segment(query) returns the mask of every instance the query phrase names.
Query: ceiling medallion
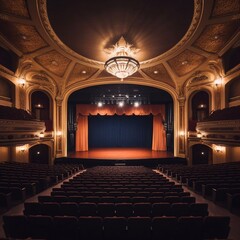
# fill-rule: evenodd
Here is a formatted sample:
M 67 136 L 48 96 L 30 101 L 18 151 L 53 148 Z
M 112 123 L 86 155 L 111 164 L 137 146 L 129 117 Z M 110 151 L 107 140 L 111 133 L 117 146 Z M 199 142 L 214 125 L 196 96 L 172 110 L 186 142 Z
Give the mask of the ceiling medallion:
M 134 48 L 131 44 L 127 43 L 123 36 L 122 36 L 115 45 L 112 46 L 112 48 L 105 49 L 105 51 L 113 56 L 108 60 L 105 63 L 105 67 L 106 71 L 116 77 L 121 79 L 122 82 L 124 80 L 123 79 L 132 75 L 136 72 L 137 72 L 140 66 L 139 62 L 131 56 L 136 53 L 141 49 L 138 49 Z

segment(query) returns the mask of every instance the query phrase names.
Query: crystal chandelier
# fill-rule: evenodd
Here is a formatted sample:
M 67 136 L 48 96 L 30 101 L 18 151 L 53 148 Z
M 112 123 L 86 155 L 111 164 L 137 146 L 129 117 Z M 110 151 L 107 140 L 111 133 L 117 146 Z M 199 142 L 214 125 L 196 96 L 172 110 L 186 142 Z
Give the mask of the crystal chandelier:
M 140 66 L 139 62 L 135 59 L 130 56 L 134 54 L 140 50 L 135 48 L 130 45 L 132 44 L 127 43 L 123 36 L 119 39 L 119 40 L 112 48 L 106 49 L 108 53 L 112 53 L 113 57 L 106 61 L 105 66 L 106 71 L 115 76 L 121 79 L 122 82 L 124 78 L 125 78 L 130 76 L 136 72 L 137 72 Z

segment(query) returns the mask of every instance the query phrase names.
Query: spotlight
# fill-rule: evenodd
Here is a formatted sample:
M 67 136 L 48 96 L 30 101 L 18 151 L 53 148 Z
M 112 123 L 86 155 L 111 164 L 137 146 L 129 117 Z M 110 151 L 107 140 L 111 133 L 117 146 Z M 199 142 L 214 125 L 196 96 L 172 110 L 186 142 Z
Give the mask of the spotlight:
M 134 102 L 134 107 L 139 107 L 140 103 L 139 105 L 139 102 Z
M 102 107 L 103 105 L 103 103 L 102 102 L 98 102 L 97 106 L 98 104 L 98 107 Z
M 122 101 L 118 103 L 119 107 L 123 107 L 124 105 L 124 101 L 123 103 Z

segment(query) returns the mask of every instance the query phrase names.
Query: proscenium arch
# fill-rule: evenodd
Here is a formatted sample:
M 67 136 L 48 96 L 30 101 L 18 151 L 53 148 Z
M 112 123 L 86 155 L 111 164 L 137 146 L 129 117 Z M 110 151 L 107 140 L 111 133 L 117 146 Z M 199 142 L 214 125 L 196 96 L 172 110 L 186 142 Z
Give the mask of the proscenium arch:
M 166 84 L 162 84 L 156 83 L 146 84 L 141 78 L 139 82 L 138 82 L 131 80 L 125 80 L 124 83 L 129 84 L 146 86 L 147 87 L 151 87 L 163 90 L 170 94 L 172 98 L 173 102 L 174 116 L 174 128 L 174 136 L 177 136 L 178 129 L 178 125 L 179 111 L 179 105 L 177 97 L 178 97 L 176 89 L 173 88 Z M 92 87 L 100 85 L 117 84 L 121 83 L 120 82 L 116 82 L 116 80 L 112 80 L 108 82 L 107 82 L 103 80 L 98 82 L 91 83 L 87 83 L 83 84 L 80 86 L 75 86 L 69 89 L 65 92 L 64 91 L 62 102 L 62 122 L 68 123 L 67 122 L 67 112 L 69 96 L 74 92 L 88 87 Z M 63 134 L 62 139 L 64 139 L 63 143 L 62 144 L 62 154 L 63 156 L 67 156 L 67 143 L 66 139 L 67 135 L 67 124 L 63 124 L 61 130 Z M 178 146 L 176 137 L 174 137 L 174 155 L 176 155 L 178 151 L 177 146 Z

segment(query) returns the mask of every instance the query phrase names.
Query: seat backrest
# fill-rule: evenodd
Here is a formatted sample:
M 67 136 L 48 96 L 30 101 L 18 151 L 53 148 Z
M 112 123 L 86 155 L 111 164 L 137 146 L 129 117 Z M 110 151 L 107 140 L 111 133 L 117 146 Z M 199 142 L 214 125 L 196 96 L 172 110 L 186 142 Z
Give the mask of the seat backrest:
M 152 218 L 152 240 L 160 240 L 158 239 L 170 240 L 174 239 L 177 235 L 178 226 L 177 222 L 177 218 L 172 216 L 167 216 L 169 217 L 156 217 Z
M 203 218 L 200 216 L 184 216 L 178 218 L 178 235 L 179 239 L 192 240 L 192 239 L 197 240 L 201 240 L 203 237 Z
M 151 215 L 151 207 L 152 207 L 150 203 L 135 203 L 133 206 L 133 210 L 134 216 L 143 216 L 150 217 Z
M 192 196 L 182 196 L 180 199 L 181 202 L 186 203 L 195 203 L 196 202 L 196 198 Z
M 103 219 L 100 217 L 94 216 L 96 217 L 79 217 L 78 222 L 79 220 L 78 231 L 79 239 L 84 240 L 102 240 L 103 238 Z
M 164 202 L 164 197 L 156 196 L 152 196 L 148 198 L 149 202 L 151 203 L 155 203 Z
M 152 206 L 152 215 L 153 217 L 164 216 L 170 216 L 171 214 L 171 204 L 169 203 L 163 202 L 165 203 L 153 203 Z
M 133 207 L 131 203 L 117 203 L 115 204 L 116 216 L 123 217 L 129 217 L 133 215 Z
M 172 215 L 177 217 L 184 216 L 188 216 L 190 211 L 189 210 L 189 204 L 187 203 L 174 203 L 171 205 L 171 209 Z
M 211 239 L 218 238 L 227 238 L 230 230 L 230 217 L 226 216 L 207 216 L 205 217 L 204 218 L 204 237 L 207 238 L 213 238 Z
M 73 216 L 57 216 L 53 218 L 53 239 L 64 240 L 69 239 L 73 240 L 77 240 L 78 238 L 78 218 Z
M 50 216 L 43 216 L 38 215 L 34 216 L 30 216 L 28 217 L 29 225 L 30 236 L 33 238 L 46 239 L 51 239 L 53 236 L 53 218 Z
M 190 215 L 195 216 L 201 216 L 203 217 L 208 215 L 208 204 L 206 203 L 191 203 L 189 206 Z
M 62 204 L 61 202 L 60 209 L 63 216 L 65 215 L 68 216 L 79 216 L 79 205 L 77 203 L 71 202 L 63 202 Z
M 23 211 L 24 215 L 40 215 L 42 214 L 42 210 L 41 203 L 39 202 L 24 202 L 24 209 Z
M 180 202 L 180 197 L 178 196 L 165 196 L 164 198 L 165 202 L 171 203 L 175 203 Z
M 104 240 L 119 240 L 126 239 L 127 235 L 127 219 L 123 217 L 108 217 L 104 218 Z
M 58 216 L 62 215 L 61 212 L 60 208 L 60 204 L 55 202 L 45 202 L 43 203 L 42 204 L 42 215 Z
M 132 202 L 135 203 L 142 203 L 147 202 L 147 198 L 146 197 L 134 196 L 132 198 Z
M 79 206 L 79 216 L 96 216 L 97 209 L 97 205 L 95 203 L 91 203 L 83 202 L 78 204 Z
M 127 222 L 128 224 L 127 239 L 130 240 L 142 240 L 151 239 L 151 218 L 149 217 L 129 217 Z
M 12 238 L 16 238 L 23 239 L 29 237 L 29 234 L 28 221 L 27 217 L 23 215 L 3 215 L 3 228 L 6 236 Z
M 115 207 L 114 203 L 99 203 L 97 207 L 97 210 L 98 216 L 105 217 L 110 217 L 115 216 Z

